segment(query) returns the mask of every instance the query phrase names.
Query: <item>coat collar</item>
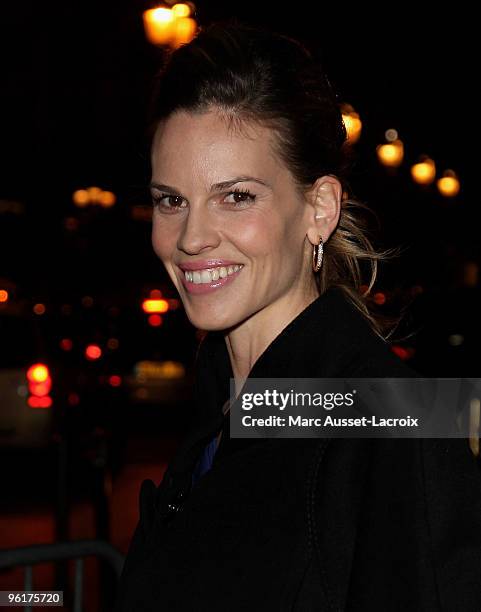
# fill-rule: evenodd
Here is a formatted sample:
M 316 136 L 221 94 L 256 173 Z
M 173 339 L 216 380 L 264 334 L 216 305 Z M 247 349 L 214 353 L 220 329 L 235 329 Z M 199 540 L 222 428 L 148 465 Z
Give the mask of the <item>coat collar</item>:
M 366 370 L 361 376 L 409 376 L 413 373 L 392 353 L 387 342 L 377 336 L 365 318 L 352 303 L 341 287 L 332 287 L 313 301 L 277 335 L 256 361 L 249 374 L 249 378 L 332 378 L 352 375 L 362 367 Z M 200 417 L 204 422 L 219 413 L 230 394 L 230 383 L 233 373 L 223 332 L 208 332 L 199 349 L 197 364 L 197 374 L 199 382 L 196 399 Z
M 353 305 L 340 287 L 331 287 L 312 302 L 284 328 L 258 358 L 249 374 L 249 378 L 332 378 L 346 376 L 411 376 L 411 371 L 389 349 L 387 343 L 376 335 L 364 317 Z M 194 390 L 195 414 L 191 429 L 170 468 L 174 474 L 190 472 L 205 445 L 222 427 L 223 431 L 221 444 L 214 458 L 217 462 L 227 451 L 230 453 L 249 445 L 252 441 L 248 439 L 230 439 L 229 417 L 224 417 L 222 409 L 230 396 L 230 379 L 234 377 L 223 331 L 211 331 L 206 334 L 198 349 L 196 363 L 196 378 Z M 188 482 L 186 474 L 183 479 Z
M 282 377 L 303 378 L 355 376 L 410 376 L 411 372 L 389 349 L 388 345 L 375 334 L 365 319 L 349 301 L 341 289 L 333 287 L 317 298 L 283 329 L 256 361 L 249 375 L 257 378 Z M 369 440 L 351 440 L 345 445 L 342 440 L 307 440 L 298 449 L 303 452 L 312 451 L 309 481 L 306 486 L 310 493 L 306 510 L 311 533 L 321 565 L 322 582 L 331 602 L 337 602 L 340 610 L 347 597 L 350 570 L 353 560 L 358 509 L 362 499 L 362 485 L 369 455 Z M 159 517 L 163 520 L 175 513 L 189 493 L 192 471 L 203 448 L 213 435 L 223 429 L 222 439 L 213 463 L 218 465 L 231 454 L 257 443 L 257 451 L 262 457 L 262 448 L 269 455 L 268 444 L 276 444 L 283 453 L 296 441 L 288 440 L 267 440 L 230 438 L 229 426 L 230 418 L 222 414 L 222 407 L 229 398 L 232 369 L 224 337 L 221 332 L 209 332 L 200 345 L 197 357 L 197 373 L 194 398 L 198 414 L 197 420 L 169 466 L 155 497 L 155 506 Z M 336 521 L 326 530 L 321 529 L 319 521 L 329 523 L 340 507 L 349 509 L 342 521 Z M 152 508 L 151 495 L 145 495 L 143 515 L 148 515 L 146 507 Z M 334 459 L 343 462 L 345 469 L 340 470 L 332 464 Z M 319 483 L 323 483 L 323 491 L 318 490 Z M 326 541 L 319 541 L 319 532 Z M 230 467 L 238 464 L 230 460 Z M 225 474 L 220 468 L 216 474 Z
M 312 302 L 279 333 L 256 361 L 250 373 L 249 377 L 308 377 L 335 376 L 342 371 L 342 362 L 352 351 L 355 336 L 362 336 L 363 332 L 372 334 L 361 315 L 349 304 L 341 288 L 330 288 Z M 164 490 L 170 499 L 178 495 L 183 496 L 188 489 L 192 471 L 199 456 L 208 441 L 222 429 L 223 433 L 221 443 L 215 457 L 216 463 L 228 449 L 229 453 L 249 445 L 252 441 L 248 439 L 230 439 L 229 415 L 224 416 L 222 409 L 230 397 L 230 379 L 234 377 L 223 331 L 209 331 L 202 340 L 197 352 L 194 391 L 195 415 L 189 431 L 169 466 L 159 491 L 159 504 Z

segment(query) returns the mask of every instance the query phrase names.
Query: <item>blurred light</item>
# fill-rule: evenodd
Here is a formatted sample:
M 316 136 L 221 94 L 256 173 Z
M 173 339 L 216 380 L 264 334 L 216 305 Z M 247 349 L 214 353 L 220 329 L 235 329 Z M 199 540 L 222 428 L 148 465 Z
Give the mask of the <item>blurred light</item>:
M 99 203 L 100 196 L 102 192 L 102 190 L 98 187 L 92 186 L 87 189 L 87 193 L 91 204 L 95 204 Z
M 69 304 L 63 304 L 61 307 L 61 314 L 65 316 L 67 316 L 71 314 L 72 310 L 72 306 Z
M 41 303 L 36 303 L 33 308 L 33 312 L 38 315 L 42 315 L 45 313 L 46 309 L 45 305 Z
M 67 338 L 63 338 L 60 342 L 60 348 L 65 351 L 69 351 L 72 350 L 73 346 L 73 343 L 71 339 Z
M 74 231 L 78 229 L 79 225 L 79 220 L 74 217 L 68 217 L 64 219 L 64 227 L 69 231 Z
M 114 387 L 118 387 L 121 385 L 122 381 L 121 377 L 117 375 L 111 375 L 108 380 L 109 380 L 109 384 Z
M 52 379 L 48 368 L 45 364 L 37 363 L 28 368 L 26 375 L 28 382 L 28 391 L 30 395 L 27 401 L 30 407 L 48 407 L 51 405 L 52 401 L 48 395 L 51 389 L 52 383 Z
M 80 398 L 78 394 L 74 392 L 70 392 L 67 399 L 69 405 L 74 406 L 79 404 L 80 402 Z
M 446 170 L 441 178 L 437 182 L 437 186 L 440 193 L 445 197 L 454 197 L 459 194 L 460 188 L 460 183 L 457 177 L 455 172 L 451 170 Z
M 411 287 L 411 294 L 414 296 L 420 294 L 422 294 L 424 291 L 423 287 L 420 285 L 415 285 Z
M 147 399 L 148 397 L 148 391 L 146 388 L 142 387 L 141 387 L 136 390 L 134 396 L 140 399 Z
M 156 380 L 154 379 L 165 378 L 169 379 L 176 378 L 181 378 L 185 376 L 185 369 L 182 363 L 169 360 L 160 362 L 145 360 L 139 362 L 135 365 L 134 372 L 135 379 L 138 381 Z
M 120 313 L 120 309 L 117 306 L 113 306 L 109 308 L 108 313 L 111 316 L 117 317 Z
M 376 151 L 379 162 L 386 167 L 398 167 L 402 164 L 404 156 L 404 147 L 401 140 L 396 140 L 387 144 L 377 145 Z
M 154 299 L 158 299 L 162 297 L 162 293 L 161 291 L 157 289 L 152 289 L 149 294 L 150 298 Z
M 29 390 L 31 394 L 35 396 L 40 397 L 48 395 L 51 389 L 52 382 L 50 377 L 43 382 L 31 382 L 29 385 Z
M 90 296 L 83 296 L 81 300 L 82 305 L 86 308 L 89 308 L 93 306 L 94 301 L 92 297 Z
M 161 363 L 160 372 L 160 376 L 163 378 L 170 379 L 183 378 L 185 375 L 185 368 L 181 363 L 173 361 L 165 361 Z
M 152 213 L 153 209 L 152 205 L 133 205 L 131 208 L 131 213 L 132 219 L 139 221 L 145 221 L 150 223 L 152 220 Z
M 49 377 L 49 370 L 47 366 L 41 363 L 37 363 L 29 367 L 26 374 L 27 378 L 30 382 L 37 383 L 45 382 Z
M 52 399 L 49 395 L 41 397 L 34 396 L 30 396 L 27 401 L 29 406 L 32 408 L 47 408 L 51 407 L 52 403 Z
M 142 307 L 145 313 L 166 313 L 169 309 L 169 305 L 167 300 L 163 299 L 147 299 L 142 302 Z
M 144 29 L 146 37 L 150 43 L 157 45 L 162 45 L 169 44 L 173 38 L 174 30 L 173 26 L 175 18 L 175 15 L 169 7 L 163 6 L 144 11 L 143 16 Z
M 463 273 L 464 273 L 463 278 L 463 282 L 465 286 L 471 287 L 475 287 L 478 285 L 479 275 L 479 267 L 477 263 L 472 261 L 465 262 Z
M 385 304 L 386 300 L 386 295 L 382 292 L 378 292 L 373 295 L 373 300 L 377 305 L 381 305 Z
M 385 133 L 385 139 L 389 142 L 394 142 L 394 141 L 398 140 L 398 134 L 397 130 L 393 129 L 387 129 Z
M 177 18 L 190 16 L 191 12 L 191 9 L 189 5 L 182 3 L 177 3 L 171 9 L 175 17 Z
M 118 349 L 119 345 L 119 340 L 116 338 L 109 338 L 107 342 L 107 346 L 110 350 L 114 350 Z
M 95 360 L 101 357 L 102 353 L 102 352 L 101 348 L 97 345 L 95 344 L 91 344 L 86 347 L 85 351 L 85 355 L 87 359 L 91 360 Z
M 353 144 L 359 140 L 361 134 L 362 128 L 362 122 L 358 114 L 351 105 L 347 104 L 342 104 L 341 106 L 342 118 L 347 131 L 348 143 Z
M 175 48 L 188 43 L 192 40 L 195 34 L 197 28 L 197 24 L 195 20 L 190 17 L 179 17 L 175 19 L 174 26 L 174 33 L 173 40 L 171 45 Z
M 180 302 L 178 299 L 172 298 L 174 299 L 169 299 L 167 300 L 169 309 L 174 310 L 178 309 L 180 306 Z
M 369 288 L 369 286 L 365 284 L 361 284 L 359 287 L 359 292 L 364 296 L 366 295 Z
M 415 182 L 419 184 L 426 185 L 430 184 L 434 181 L 436 173 L 436 169 L 434 161 L 428 157 L 424 157 L 419 163 L 414 164 L 411 168 L 411 174 L 412 178 Z
M 4 303 L 8 301 L 9 297 L 8 291 L 4 290 L 0 290 L 0 303 Z
M 90 202 L 90 196 L 87 190 L 82 189 L 80 190 L 76 190 L 73 194 L 72 199 L 74 204 L 78 207 L 83 207 L 87 206 Z
M 23 203 L 18 201 L 5 199 L 0 199 L 0 214 L 9 213 L 17 214 L 19 215 L 25 213 L 25 207 Z
M 163 322 L 163 320 L 161 316 L 157 314 L 151 314 L 153 315 L 149 315 L 148 320 L 149 325 L 156 327 L 161 326 Z
M 453 334 L 448 337 L 448 341 L 451 346 L 459 346 L 463 344 L 464 340 L 464 336 L 460 334 Z
M 405 360 L 409 358 L 410 356 L 409 350 L 405 348 L 398 345 L 392 345 L 391 348 L 392 352 L 394 352 L 400 359 Z
M 99 200 L 100 205 L 106 208 L 112 207 L 116 202 L 116 197 L 114 193 L 109 191 L 102 191 L 98 197 L 98 202 Z

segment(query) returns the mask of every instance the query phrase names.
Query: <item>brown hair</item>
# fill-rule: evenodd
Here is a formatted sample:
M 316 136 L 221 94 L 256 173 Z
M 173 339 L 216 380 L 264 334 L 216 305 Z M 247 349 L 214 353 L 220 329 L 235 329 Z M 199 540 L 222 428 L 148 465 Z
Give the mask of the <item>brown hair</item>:
M 340 181 L 344 193 L 338 225 L 325 246 L 322 268 L 316 276 L 320 294 L 333 285 L 341 288 L 352 303 L 364 316 L 378 335 L 385 339 L 391 335 L 400 319 L 388 317 L 377 312 L 370 296 L 378 271 L 378 263 L 398 254 L 398 249 L 376 250 L 370 240 L 366 213 L 373 212 L 363 203 L 349 196 L 350 188 L 347 178 L 352 162 L 351 150 L 346 140 L 347 135 L 337 97 L 320 63 L 302 43 L 287 36 L 231 19 L 202 27 L 191 42 L 165 54 L 165 60 L 155 82 L 156 88 L 152 99 L 149 135 L 151 139 L 159 123 L 176 111 L 203 112 L 216 107 L 223 113 L 231 126 L 241 128 L 243 121 L 254 121 L 272 128 L 276 134 L 276 151 L 292 173 L 300 194 L 306 193 L 320 175 L 332 175 Z M 363 280 L 363 267 L 367 267 L 367 278 Z M 361 291 L 364 284 L 368 290 Z

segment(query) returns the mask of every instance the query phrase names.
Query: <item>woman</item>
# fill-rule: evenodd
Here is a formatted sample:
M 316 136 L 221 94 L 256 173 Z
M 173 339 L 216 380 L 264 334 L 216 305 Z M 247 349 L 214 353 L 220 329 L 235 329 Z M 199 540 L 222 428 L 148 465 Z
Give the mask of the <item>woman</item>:
M 375 281 L 377 261 L 384 256 L 371 248 L 358 213 L 362 206 L 347 198 L 345 130 L 337 102 L 326 76 L 302 45 L 286 37 L 232 22 L 211 25 L 170 56 L 161 74 L 159 94 L 155 102 L 155 130 L 152 143 L 153 247 L 178 291 L 192 325 L 207 332 L 198 350 L 196 389 L 197 419 L 157 489 L 150 480 L 142 483 L 139 523 L 126 560 L 117 605 L 118 611 L 191 610 L 481 610 L 481 477 L 466 440 L 374 439 L 240 439 L 229 437 L 229 381 L 233 378 L 237 397 L 247 378 L 411 377 L 415 374 L 388 349 L 383 323 L 371 313 L 360 290 L 362 260 L 370 266 L 369 290 Z

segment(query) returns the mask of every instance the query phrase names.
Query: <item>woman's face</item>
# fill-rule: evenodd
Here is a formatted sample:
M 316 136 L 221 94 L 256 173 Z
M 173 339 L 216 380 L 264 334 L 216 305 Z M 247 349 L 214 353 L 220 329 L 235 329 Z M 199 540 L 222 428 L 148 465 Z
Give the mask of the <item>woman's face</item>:
M 214 110 L 202 114 L 174 113 L 157 129 L 152 148 L 152 195 L 154 202 L 152 240 L 154 250 L 163 263 L 179 293 L 191 324 L 203 330 L 224 330 L 237 325 L 268 306 L 297 303 L 315 284 L 310 265 L 312 245 L 306 237 L 306 231 L 314 213 L 297 192 L 290 172 L 272 151 L 273 131 L 255 124 L 244 125 L 242 132 L 230 130 L 224 118 Z

